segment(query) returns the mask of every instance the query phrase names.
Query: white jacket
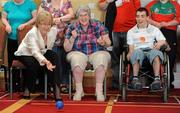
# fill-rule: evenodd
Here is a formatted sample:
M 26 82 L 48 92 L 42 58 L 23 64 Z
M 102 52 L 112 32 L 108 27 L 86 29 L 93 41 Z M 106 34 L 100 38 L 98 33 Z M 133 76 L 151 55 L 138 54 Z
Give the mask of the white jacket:
M 17 56 L 33 56 L 40 64 L 41 65 L 45 65 L 45 64 L 41 62 L 45 59 L 46 59 L 43 55 L 45 54 L 47 50 L 52 50 L 53 45 L 54 47 L 54 41 L 55 43 L 57 33 L 57 29 L 56 27 L 52 27 L 48 33 L 47 36 L 47 48 L 45 48 L 45 43 L 39 31 L 35 25 L 26 35 L 19 46 L 17 51 L 14 53 L 16 57 Z

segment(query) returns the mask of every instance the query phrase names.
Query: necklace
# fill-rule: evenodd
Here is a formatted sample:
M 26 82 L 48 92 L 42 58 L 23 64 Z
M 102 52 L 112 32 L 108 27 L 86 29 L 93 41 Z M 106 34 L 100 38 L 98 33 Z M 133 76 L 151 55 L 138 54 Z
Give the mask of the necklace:
M 24 0 L 23 0 L 20 2 L 18 2 L 14 0 L 14 4 L 19 5 L 23 4 L 24 2 Z

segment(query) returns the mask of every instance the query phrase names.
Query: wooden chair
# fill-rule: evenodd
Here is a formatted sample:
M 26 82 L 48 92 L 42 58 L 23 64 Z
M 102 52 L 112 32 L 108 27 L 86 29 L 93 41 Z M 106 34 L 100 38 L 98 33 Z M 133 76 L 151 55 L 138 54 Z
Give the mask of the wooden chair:
M 13 96 L 13 79 L 12 75 L 13 77 L 12 73 L 12 69 L 20 69 L 20 78 L 22 78 L 22 69 L 25 69 L 26 67 L 26 66 L 22 64 L 19 60 L 13 60 L 12 65 L 10 68 L 10 97 L 12 100 Z M 18 44 L 20 44 L 23 39 L 28 31 L 33 27 L 31 26 L 26 26 L 23 30 L 19 31 L 18 32 Z M 44 93 L 44 95 L 45 93 L 44 98 L 47 99 L 47 75 L 45 72 L 44 79 L 44 87 L 45 85 Z
M 7 68 L 4 63 L 6 63 L 4 61 L 4 57 L 6 42 L 6 34 L 5 27 L 0 20 L 0 68 L 3 68 L 4 69 L 4 73 L 5 85 L 5 89 L 7 92 L 8 88 L 8 81 L 7 72 Z

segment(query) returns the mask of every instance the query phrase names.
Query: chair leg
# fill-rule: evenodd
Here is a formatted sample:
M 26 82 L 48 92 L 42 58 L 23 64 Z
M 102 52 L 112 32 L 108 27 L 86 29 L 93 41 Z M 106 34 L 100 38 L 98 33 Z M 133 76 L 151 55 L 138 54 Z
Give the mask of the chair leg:
M 106 76 L 104 79 L 104 97 L 106 101 Z
M 6 66 L 3 65 L 2 67 L 4 72 L 4 76 L 5 84 L 5 91 L 9 91 L 8 82 L 7 71 Z
M 44 88 L 45 86 L 44 93 L 44 98 L 47 99 L 47 73 L 45 73 L 44 78 Z
M 13 99 L 13 83 L 12 70 L 12 66 L 9 71 L 11 72 L 9 72 L 10 80 L 10 99 Z
M 72 84 L 72 76 L 70 71 L 69 76 L 69 98 L 71 101 L 72 92 L 72 88 L 71 90 L 72 86 L 71 88 Z

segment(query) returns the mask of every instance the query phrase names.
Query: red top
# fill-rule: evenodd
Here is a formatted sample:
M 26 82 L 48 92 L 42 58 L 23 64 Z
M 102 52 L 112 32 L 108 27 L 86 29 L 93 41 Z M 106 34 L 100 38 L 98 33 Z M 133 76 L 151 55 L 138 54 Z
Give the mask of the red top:
M 116 32 L 126 32 L 133 27 L 136 23 L 135 17 L 136 11 L 140 6 L 140 0 L 130 0 L 130 2 L 126 2 L 122 0 L 123 2 L 121 6 L 117 7 L 117 13 L 114 24 L 113 31 Z M 99 0 L 99 2 L 102 2 L 106 0 L 104 0 Z
M 172 0 L 171 1 L 166 3 L 167 4 L 162 4 L 162 3 L 156 0 L 155 0 L 151 2 L 145 7 L 148 9 L 150 16 L 151 19 L 157 22 L 168 22 L 173 20 L 174 19 L 178 21 L 179 23 L 180 21 L 180 6 L 176 1 L 172 1 Z M 176 24 L 175 26 L 171 26 L 165 27 L 165 28 L 173 30 L 176 30 L 177 28 Z

